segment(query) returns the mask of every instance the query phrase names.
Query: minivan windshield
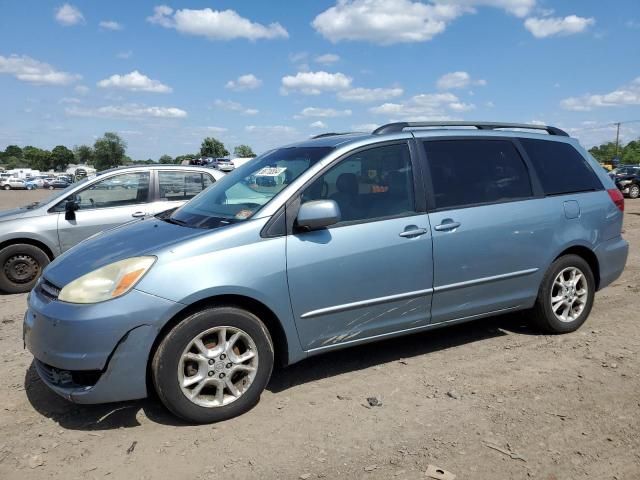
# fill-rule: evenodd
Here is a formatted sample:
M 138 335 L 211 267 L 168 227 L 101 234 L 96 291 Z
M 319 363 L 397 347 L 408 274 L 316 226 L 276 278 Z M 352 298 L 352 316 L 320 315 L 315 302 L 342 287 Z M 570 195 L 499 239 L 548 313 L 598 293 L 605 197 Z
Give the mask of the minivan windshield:
M 169 222 L 193 228 L 213 228 L 249 219 L 262 207 L 289 184 L 330 152 L 333 147 L 289 147 L 270 151 L 239 167 L 207 189 L 164 219 Z

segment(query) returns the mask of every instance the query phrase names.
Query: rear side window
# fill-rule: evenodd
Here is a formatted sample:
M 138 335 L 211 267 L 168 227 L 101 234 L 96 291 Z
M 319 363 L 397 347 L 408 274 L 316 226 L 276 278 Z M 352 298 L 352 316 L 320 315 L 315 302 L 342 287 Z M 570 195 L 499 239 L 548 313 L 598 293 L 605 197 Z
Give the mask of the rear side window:
M 583 156 L 570 144 L 559 142 L 521 138 L 520 140 L 536 170 L 544 191 L 546 195 L 557 195 L 588 191 L 599 190 L 603 188 L 601 183 Z
M 448 140 L 426 141 L 424 145 L 430 170 L 435 198 L 436 208 L 448 208 L 521 199 L 531 197 L 532 193 L 531 183 L 526 166 L 512 142 L 504 140 Z

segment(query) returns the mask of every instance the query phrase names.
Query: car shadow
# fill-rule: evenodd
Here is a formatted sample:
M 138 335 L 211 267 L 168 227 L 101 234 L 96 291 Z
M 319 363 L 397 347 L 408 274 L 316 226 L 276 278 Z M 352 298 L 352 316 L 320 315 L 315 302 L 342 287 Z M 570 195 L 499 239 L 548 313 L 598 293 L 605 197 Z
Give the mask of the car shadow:
M 499 316 L 468 323 L 330 352 L 310 358 L 286 368 L 276 368 L 266 389 L 275 394 L 296 386 L 398 360 L 407 359 L 458 346 L 506 335 L 510 332 L 521 334 L 536 334 L 526 324 L 522 315 L 513 314 Z M 72 430 L 95 431 L 123 428 L 133 428 L 141 425 L 140 412 L 150 421 L 167 426 L 187 426 L 192 424 L 180 420 L 165 409 L 155 395 L 143 400 L 94 405 L 73 404 L 54 393 L 40 380 L 33 362 L 25 373 L 24 386 L 28 400 L 37 412 L 51 419 L 64 428 Z
M 296 386 L 330 377 L 368 368 L 373 366 L 420 356 L 462 345 L 505 335 L 509 332 L 521 334 L 539 334 L 528 326 L 521 313 L 490 317 L 472 322 L 456 325 L 338 350 L 311 357 L 289 367 L 275 369 L 266 389 L 273 393 L 278 393 Z

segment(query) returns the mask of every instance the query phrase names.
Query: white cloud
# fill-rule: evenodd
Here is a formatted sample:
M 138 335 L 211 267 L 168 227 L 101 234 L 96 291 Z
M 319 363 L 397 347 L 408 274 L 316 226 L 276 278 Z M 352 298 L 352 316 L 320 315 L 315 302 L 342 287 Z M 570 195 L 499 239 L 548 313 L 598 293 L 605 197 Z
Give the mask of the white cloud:
M 525 28 L 531 32 L 537 38 L 544 38 L 554 36 L 564 36 L 576 34 L 583 32 L 589 27 L 595 24 L 595 19 L 581 17 L 574 15 L 570 15 L 563 18 L 557 17 L 536 18 L 536 17 L 527 18 L 524 23 Z
M 434 93 L 430 94 L 423 94 L 417 95 L 406 101 L 401 103 L 385 103 L 379 106 L 371 108 L 370 112 L 376 114 L 385 115 L 396 118 L 420 120 L 440 120 L 449 119 L 449 112 L 458 112 L 467 111 L 476 107 L 472 104 L 468 104 L 460 102 L 459 98 L 451 93 Z
M 341 73 L 330 73 L 323 71 L 317 72 L 300 72 L 293 76 L 289 75 L 282 78 L 282 86 L 281 91 L 284 95 L 291 91 L 298 91 L 304 94 L 313 95 L 317 95 L 323 92 L 343 90 L 349 88 L 353 79 Z
M 437 82 L 437 88 L 442 90 L 459 89 L 465 88 L 471 85 L 483 86 L 487 83 L 484 79 L 473 80 L 470 75 L 470 74 L 464 71 L 458 71 L 454 72 L 448 73 L 439 78 Z
M 258 88 L 262 84 L 262 80 L 251 74 L 240 75 L 236 80 L 231 80 L 226 83 L 225 88 L 237 91 L 240 91 Z
M 244 115 L 255 115 L 259 113 L 259 110 L 252 108 L 246 108 L 241 103 L 231 101 L 218 99 L 214 101 L 214 106 L 217 108 L 226 110 L 240 113 Z
M 106 79 L 100 81 L 96 84 L 102 88 L 115 88 L 132 91 L 142 91 L 156 93 L 170 93 L 172 88 L 160 82 L 161 81 L 151 79 L 137 70 L 136 70 L 124 75 L 115 74 Z
M 325 54 L 318 56 L 315 58 L 315 62 L 318 63 L 327 65 L 338 62 L 340 59 L 339 55 L 333 54 Z
M 198 10 L 190 9 L 175 10 L 165 5 L 154 7 L 154 14 L 146 19 L 151 23 L 157 24 L 166 28 L 173 28 L 182 33 L 192 35 L 203 36 L 211 40 L 230 40 L 238 38 L 245 38 L 253 41 L 261 39 L 288 38 L 288 32 L 278 23 L 272 23 L 266 26 L 249 20 L 239 15 L 233 10 L 218 11 L 207 8 Z
M 69 107 L 65 110 L 68 115 L 83 117 L 127 118 L 183 118 L 187 116 L 187 112 L 181 109 L 174 107 L 147 106 L 136 104 L 125 104 L 123 105 L 109 105 L 92 109 L 86 109 L 75 107 Z
M 308 56 L 309 56 L 307 52 L 297 52 L 293 53 L 290 53 L 288 57 L 290 62 L 295 63 L 303 62 L 307 60 Z
M 355 88 L 339 92 L 338 92 L 337 96 L 339 100 L 346 101 L 363 102 L 361 103 L 383 101 L 398 97 L 404 93 L 402 88 L 396 87 L 392 88 Z
M 0 74 L 4 73 L 12 75 L 19 80 L 36 85 L 48 85 L 63 86 L 73 83 L 82 77 L 79 75 L 58 71 L 50 65 L 46 63 L 38 61 L 25 55 L 20 56 L 14 55 L 7 57 L 0 55 Z
M 77 104 L 81 103 L 81 100 L 77 98 L 73 97 L 64 97 L 60 99 L 58 103 L 63 104 Z
M 219 134 L 224 133 L 228 131 L 228 129 L 224 127 L 211 126 L 207 126 L 206 128 L 205 126 L 205 130 L 209 132 Z
M 116 31 L 124 29 L 123 28 L 123 26 L 119 23 L 115 21 L 101 21 L 100 23 L 99 21 L 99 26 L 104 29 Z
M 326 108 L 306 107 L 301 111 L 300 115 L 304 117 L 319 117 L 324 118 L 346 116 L 350 116 L 352 113 L 352 111 L 348 109 L 344 110 L 338 110 L 331 108 Z
M 449 4 L 454 4 L 471 8 L 476 7 L 493 7 L 502 9 L 515 16 L 520 18 L 524 17 L 530 13 L 536 5 L 536 0 L 435 0 L 436 3 Z
M 589 94 L 578 97 L 570 97 L 561 101 L 561 107 L 567 110 L 578 111 L 589 111 L 595 108 L 606 107 L 617 107 L 633 105 L 640 105 L 640 77 L 638 77 L 628 84 L 608 93 L 600 94 Z
M 264 126 L 249 125 L 245 127 L 245 131 L 250 133 L 254 133 L 266 136 L 283 136 L 287 137 L 298 134 L 298 132 L 294 127 L 282 125 Z
M 353 124 L 351 128 L 355 131 L 362 132 L 371 132 L 376 129 L 379 125 L 380 124 L 370 123 L 366 123 L 364 124 L 360 124 L 354 125 Z
M 66 3 L 57 9 L 56 8 L 55 16 L 55 20 L 60 24 L 64 26 L 72 26 L 81 23 L 86 22 L 83 15 L 78 8 L 70 4 Z
M 88 87 L 84 85 L 79 85 L 74 88 L 74 90 L 75 92 L 81 95 L 85 95 L 89 93 L 90 90 L 89 87 Z
M 115 56 L 119 59 L 128 59 L 132 57 L 133 55 L 133 51 L 131 50 L 127 50 L 129 51 L 120 52 Z
M 309 127 L 313 128 L 324 129 L 328 128 L 327 124 L 320 120 L 319 120 L 310 124 Z
M 445 30 L 448 23 L 467 11 L 468 7 L 452 4 L 426 4 L 409 0 L 338 0 L 337 4 L 321 13 L 313 20 L 312 25 L 322 36 L 335 43 L 344 40 L 362 40 L 385 45 L 399 43 L 428 41 Z

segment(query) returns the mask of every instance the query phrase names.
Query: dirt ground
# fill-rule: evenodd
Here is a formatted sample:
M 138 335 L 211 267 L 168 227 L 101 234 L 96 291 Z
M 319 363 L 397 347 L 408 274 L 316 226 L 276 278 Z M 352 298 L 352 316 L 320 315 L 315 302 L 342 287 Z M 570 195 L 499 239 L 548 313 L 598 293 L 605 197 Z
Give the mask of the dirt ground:
M 76 406 L 54 395 L 39 381 L 21 341 L 22 318 L 26 305 L 26 295 L 0 296 L 0 479 L 64 478 L 169 479 L 316 479 L 425 479 L 428 465 L 438 466 L 464 479 L 640 479 L 640 200 L 626 200 L 625 237 L 632 245 L 625 274 L 610 287 L 598 293 L 591 316 L 579 331 L 565 336 L 540 336 L 526 326 L 521 315 L 492 318 L 460 326 L 326 354 L 276 372 L 257 408 L 238 418 L 217 425 L 193 426 L 177 422 L 155 399 L 97 406 Z M 0 210 L 33 201 L 49 192 L 0 192 Z M 367 398 L 376 397 L 383 405 L 370 407 Z

